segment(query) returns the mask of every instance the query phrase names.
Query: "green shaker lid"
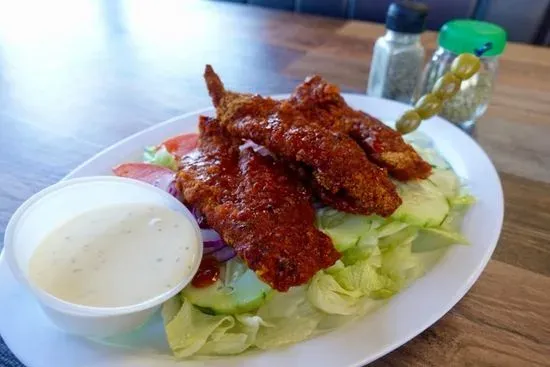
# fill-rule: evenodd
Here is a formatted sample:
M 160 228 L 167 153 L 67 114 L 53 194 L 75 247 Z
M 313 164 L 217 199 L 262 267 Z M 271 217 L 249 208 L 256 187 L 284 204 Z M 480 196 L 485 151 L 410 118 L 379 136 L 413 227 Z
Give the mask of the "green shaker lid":
M 438 41 L 440 46 L 457 54 L 466 53 L 475 53 L 476 50 L 484 48 L 487 43 L 491 44 L 489 49 L 484 52 L 482 56 L 497 56 L 503 53 L 506 43 L 506 31 L 502 28 L 494 24 L 488 22 L 462 19 L 450 21 L 443 25 L 440 31 Z

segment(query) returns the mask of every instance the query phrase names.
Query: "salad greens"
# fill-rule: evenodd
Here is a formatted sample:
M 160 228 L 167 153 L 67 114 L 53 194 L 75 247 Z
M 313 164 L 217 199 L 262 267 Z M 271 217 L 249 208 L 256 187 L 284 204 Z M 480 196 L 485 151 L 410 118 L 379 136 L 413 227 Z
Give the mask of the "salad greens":
M 202 312 L 191 304 L 185 297 L 179 298 L 175 297 L 168 301 L 163 307 L 162 311 L 168 342 L 175 356 L 179 358 L 187 357 L 196 354 L 238 354 L 250 347 L 255 340 L 262 320 L 259 316 L 244 315 L 210 315 Z
M 170 153 L 169 153 L 164 145 L 159 147 L 153 146 L 145 148 L 143 155 L 143 159 L 144 163 L 149 163 L 154 164 L 168 168 L 172 170 L 176 171 L 178 167 L 178 162 L 174 156 Z
M 345 213 L 326 207 L 317 210 L 317 227 L 332 239 L 334 246 L 343 255 L 334 265 L 317 273 L 307 285 L 292 288 L 286 293 L 275 292 L 262 282 L 236 258 L 227 262 L 222 272 L 225 278 L 208 288 L 198 289 L 190 285 L 182 293 L 165 304 L 162 311 L 169 346 L 177 358 L 239 354 L 250 348 L 269 349 L 301 341 L 340 326 L 375 309 L 423 275 L 442 255 L 449 246 L 455 244 L 469 244 L 460 231 L 462 220 L 469 207 L 475 202 L 475 198 L 467 193 L 456 175 L 432 147 L 416 148 L 420 154 L 434 167 L 432 175 L 426 180 L 405 183 L 395 182 L 404 202 L 390 218 Z M 161 147 L 145 157 L 150 161 L 169 167 L 173 163 Z

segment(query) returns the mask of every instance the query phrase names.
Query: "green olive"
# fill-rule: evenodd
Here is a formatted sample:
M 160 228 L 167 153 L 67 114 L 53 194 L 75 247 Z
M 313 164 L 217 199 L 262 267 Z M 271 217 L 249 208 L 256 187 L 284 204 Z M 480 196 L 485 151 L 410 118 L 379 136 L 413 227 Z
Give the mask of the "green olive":
M 411 132 L 417 129 L 420 124 L 422 120 L 419 115 L 415 110 L 409 110 L 404 113 L 399 119 L 396 123 L 396 129 L 402 134 L 406 134 Z
M 442 100 L 440 99 L 432 93 L 430 93 L 425 95 L 417 101 L 415 105 L 415 109 L 418 114 L 422 120 L 427 119 L 437 114 L 441 111 L 442 107 Z
M 480 68 L 481 64 L 479 58 L 472 54 L 465 53 L 458 56 L 453 62 L 451 66 L 451 72 L 456 76 L 462 80 L 470 79 Z
M 452 97 L 460 90 L 461 80 L 451 72 L 447 72 L 437 80 L 431 92 L 437 97 L 443 101 L 450 99 Z

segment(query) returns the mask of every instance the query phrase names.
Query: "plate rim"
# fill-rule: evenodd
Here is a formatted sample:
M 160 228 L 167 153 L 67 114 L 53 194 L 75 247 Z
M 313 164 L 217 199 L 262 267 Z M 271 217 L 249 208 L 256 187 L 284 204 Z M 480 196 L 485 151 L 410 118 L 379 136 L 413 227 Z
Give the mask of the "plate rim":
M 493 227 L 490 234 L 491 241 L 488 245 L 483 257 L 480 261 L 479 266 L 470 274 L 468 278 L 445 306 L 439 307 L 438 312 L 434 312 L 431 317 L 425 319 L 424 326 L 409 332 L 389 343 L 377 352 L 349 364 L 349 366 L 360 366 L 375 361 L 402 346 L 432 326 L 445 315 L 465 296 L 482 274 L 490 260 L 501 236 L 504 216 L 504 195 L 500 176 L 492 160 L 478 142 L 455 125 L 436 115 L 435 118 L 455 129 L 455 133 L 464 134 L 466 139 L 475 145 L 481 155 L 488 161 L 496 179 L 496 193 L 498 197 L 497 207 L 498 211 L 497 226 Z M 210 113 L 216 111 L 212 106 L 198 109 L 172 117 L 138 131 L 126 137 L 121 139 L 101 150 L 77 166 L 61 179 L 61 181 L 73 178 L 83 169 L 97 159 L 140 135 L 145 135 L 152 131 L 160 129 L 165 125 L 194 116 L 205 113 Z M 342 93 L 343 97 L 377 100 L 382 100 L 386 103 L 390 103 L 402 108 L 403 103 L 356 93 Z M 24 359 L 15 353 L 7 340 L 3 338 L 4 342 L 14 356 L 18 358 L 22 363 Z M 281 94 L 269 95 L 272 99 L 285 98 L 290 94 Z M 4 260 L 3 249 L 0 253 L 0 265 Z

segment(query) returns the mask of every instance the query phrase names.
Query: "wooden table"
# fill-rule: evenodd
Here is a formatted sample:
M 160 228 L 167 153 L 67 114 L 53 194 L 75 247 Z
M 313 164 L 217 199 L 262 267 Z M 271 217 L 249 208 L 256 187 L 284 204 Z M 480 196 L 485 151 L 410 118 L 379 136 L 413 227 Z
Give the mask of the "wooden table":
M 30 195 L 60 179 L 82 161 L 122 138 L 168 118 L 210 105 L 201 76 L 205 62 L 213 64 L 233 89 L 267 94 L 287 92 L 307 74 L 318 73 L 341 85 L 345 91 L 365 92 L 373 42 L 384 32 L 382 26 L 361 22 L 336 20 L 219 3 L 188 1 L 49 1 L 40 3 L 11 2 L 0 8 L 0 201 L 0 235 L 13 211 Z M 475 286 L 456 307 L 432 327 L 404 346 L 372 364 L 379 366 L 550 366 L 550 50 L 510 43 L 502 59 L 499 79 L 491 106 L 478 125 L 478 140 L 494 161 L 503 182 L 506 201 L 506 217 L 500 241 L 492 260 Z M 425 34 L 424 43 L 430 52 L 435 48 L 436 34 Z

